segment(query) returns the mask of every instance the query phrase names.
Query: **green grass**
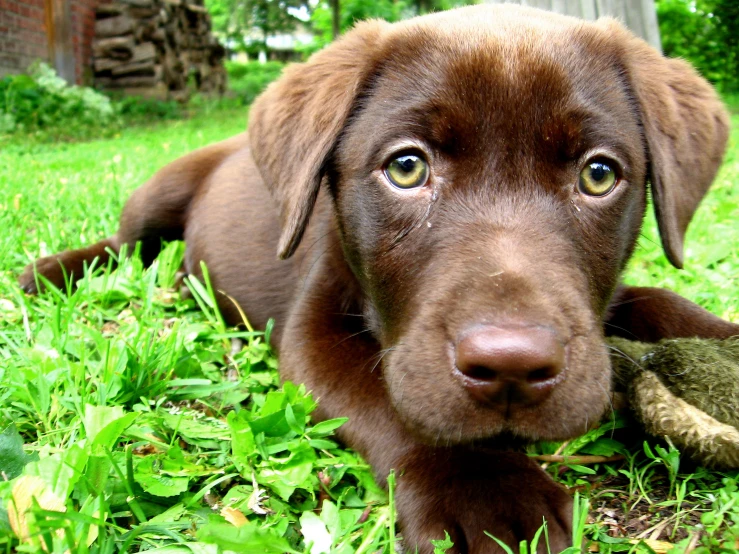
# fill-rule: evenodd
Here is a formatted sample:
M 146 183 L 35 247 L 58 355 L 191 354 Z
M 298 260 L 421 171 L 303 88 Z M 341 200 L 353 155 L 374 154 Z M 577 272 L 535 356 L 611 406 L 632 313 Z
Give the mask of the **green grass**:
M 0 550 L 7 552 L 117 552 L 149 550 L 160 552 L 316 552 L 329 543 L 333 552 L 391 552 L 395 538 L 392 496 L 378 489 L 365 462 L 333 441 L 331 433 L 341 420 L 314 424 L 309 420 L 314 404 L 301 386 L 277 387 L 276 362 L 261 331 L 226 329 L 213 309 L 208 283 L 191 283 L 194 299 L 183 301 L 173 288 L 182 245 L 171 244 L 154 266 L 146 271 L 134 256 L 114 272 L 94 272 L 70 295 L 50 292 L 38 297 L 25 297 L 14 281 L 22 267 L 37 256 L 94 242 L 115 232 L 119 213 L 130 192 L 164 164 L 198 147 L 235 134 L 244 128 L 247 114 L 242 110 L 211 110 L 192 119 L 124 129 L 116 136 L 86 143 L 45 144 L 14 139 L 0 145 L 0 459 Z M 602 552 L 619 552 L 684 551 L 690 545 L 703 552 L 739 552 L 739 474 L 715 472 L 691 465 L 667 444 L 645 438 L 621 416 L 564 445 L 540 444 L 530 450 L 537 454 L 623 456 L 612 463 L 549 465 L 547 471 L 579 494 L 576 541 L 583 537 Z M 714 187 L 688 232 L 686 271 L 673 270 L 663 257 L 653 221 L 648 224 L 627 277 L 630 283 L 669 287 L 724 317 L 739 322 L 739 118 L 735 115 L 731 149 Z M 20 534 L 9 529 L 15 511 L 25 512 L 29 505 Z

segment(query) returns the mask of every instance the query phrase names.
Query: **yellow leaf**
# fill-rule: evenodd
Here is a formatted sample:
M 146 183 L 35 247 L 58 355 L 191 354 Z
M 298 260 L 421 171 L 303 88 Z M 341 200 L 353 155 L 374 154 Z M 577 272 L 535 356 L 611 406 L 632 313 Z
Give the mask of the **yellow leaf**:
M 223 517 L 230 523 L 236 527 L 240 527 L 248 523 L 247 519 L 243 513 L 237 509 L 230 507 L 224 507 L 219 514 Z
M 642 542 L 648 546 L 657 554 L 665 554 L 675 547 L 672 543 L 664 541 L 649 539 L 632 539 L 629 543 L 636 544 Z
M 8 508 L 8 515 L 12 529 L 22 542 L 29 542 L 29 511 L 33 505 L 34 497 L 40 507 L 45 510 L 62 512 L 66 511 L 64 500 L 55 495 L 41 478 L 37 476 L 20 476 L 12 487 L 11 498 Z M 57 532 L 62 537 L 64 533 L 60 528 Z

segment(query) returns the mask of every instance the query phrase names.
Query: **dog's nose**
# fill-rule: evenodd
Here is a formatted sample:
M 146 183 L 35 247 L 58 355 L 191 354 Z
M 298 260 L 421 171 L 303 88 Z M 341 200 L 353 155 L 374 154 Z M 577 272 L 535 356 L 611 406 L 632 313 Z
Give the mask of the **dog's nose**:
M 537 326 L 503 327 L 480 325 L 461 333 L 455 346 L 456 365 L 466 389 L 473 398 L 484 403 L 533 405 L 541 402 L 547 398 L 564 374 L 566 359 L 565 347 L 555 332 L 549 328 Z

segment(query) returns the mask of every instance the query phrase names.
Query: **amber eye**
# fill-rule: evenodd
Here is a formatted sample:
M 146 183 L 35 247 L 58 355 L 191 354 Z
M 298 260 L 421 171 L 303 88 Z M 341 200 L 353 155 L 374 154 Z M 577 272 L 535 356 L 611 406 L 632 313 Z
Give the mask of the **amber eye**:
M 596 161 L 586 165 L 580 174 L 579 181 L 579 190 L 585 194 L 592 196 L 603 196 L 612 191 L 617 182 L 617 178 L 615 170 L 608 164 L 604 162 Z
M 426 161 L 422 158 L 416 155 L 410 154 L 405 154 L 397 157 L 391 160 L 384 171 L 386 176 L 392 184 L 401 189 L 409 189 L 422 186 L 428 181 L 429 173 L 429 167 Z

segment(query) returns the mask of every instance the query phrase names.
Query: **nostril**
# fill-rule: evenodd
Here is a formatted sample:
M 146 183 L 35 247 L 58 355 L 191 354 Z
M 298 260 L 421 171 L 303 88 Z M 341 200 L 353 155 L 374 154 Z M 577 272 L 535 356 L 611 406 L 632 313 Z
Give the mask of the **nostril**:
M 480 365 L 474 365 L 469 367 L 465 367 L 461 372 L 468 377 L 476 380 L 485 381 L 493 381 L 499 378 L 498 373 L 490 368 Z
M 526 381 L 529 383 L 534 384 L 547 381 L 555 377 L 560 374 L 560 370 L 558 367 L 550 366 L 531 371 L 526 377 Z

